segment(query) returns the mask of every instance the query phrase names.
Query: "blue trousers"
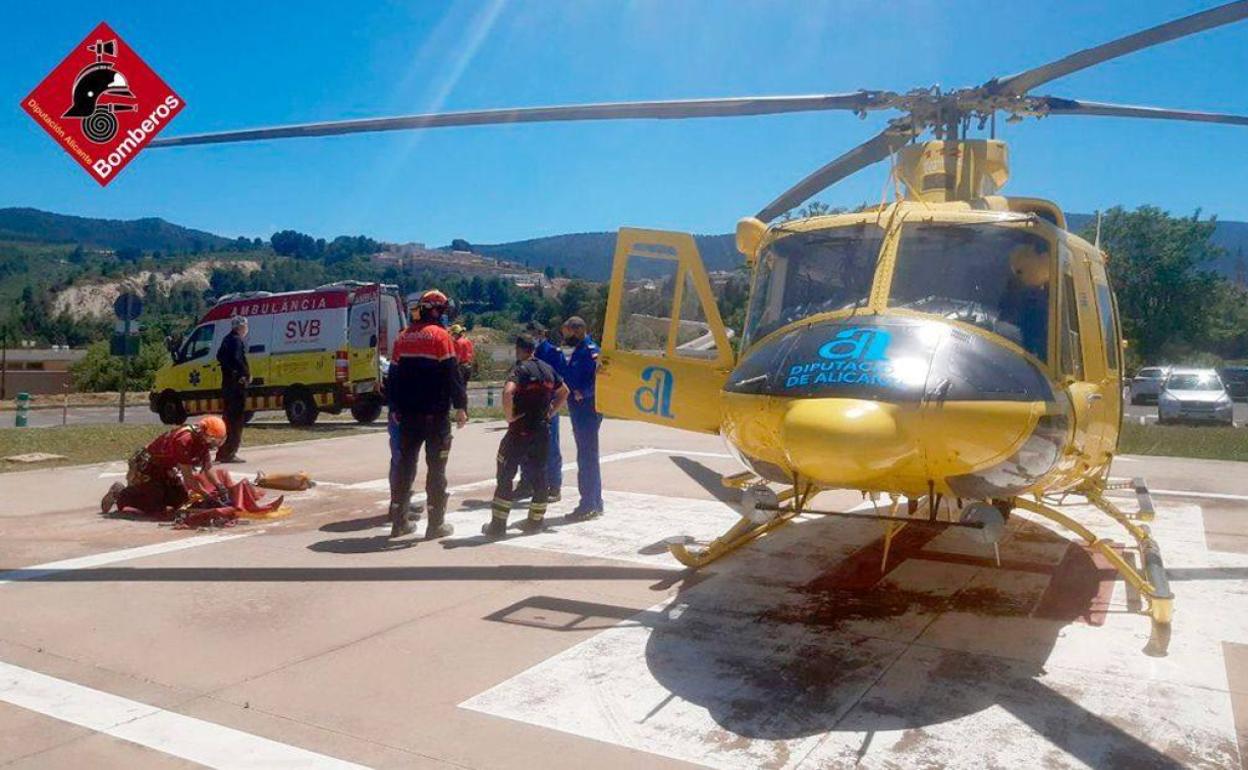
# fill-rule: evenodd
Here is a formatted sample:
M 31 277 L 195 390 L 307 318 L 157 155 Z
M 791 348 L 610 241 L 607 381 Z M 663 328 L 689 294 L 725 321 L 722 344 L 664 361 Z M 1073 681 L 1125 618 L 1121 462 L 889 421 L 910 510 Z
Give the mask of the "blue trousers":
M 577 509 L 603 511 L 602 485 L 599 461 L 599 430 L 603 415 L 598 413 L 592 403 L 587 404 L 569 405 L 569 409 L 577 452 L 579 502 Z
M 389 473 L 388 477 L 390 481 L 391 488 L 393 489 L 396 483 L 399 466 L 400 450 L 400 430 L 398 422 L 388 415 L 387 426 L 389 439 L 390 459 Z
M 546 467 L 546 482 L 548 489 L 559 489 L 562 485 L 562 457 L 560 447 L 560 417 L 557 413 L 550 421 L 549 440 Z

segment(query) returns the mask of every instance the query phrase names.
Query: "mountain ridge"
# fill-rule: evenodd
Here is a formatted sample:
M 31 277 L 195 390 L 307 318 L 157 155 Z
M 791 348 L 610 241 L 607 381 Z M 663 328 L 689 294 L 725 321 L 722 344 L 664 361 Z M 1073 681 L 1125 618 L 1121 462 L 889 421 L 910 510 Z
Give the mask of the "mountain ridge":
M 63 214 L 27 207 L 0 208 L 0 240 L 61 244 L 79 243 L 85 247 L 115 250 L 125 248 L 164 252 L 222 248 L 235 240 L 204 231 L 181 226 L 156 217 L 127 220 L 94 218 Z
M 55 244 L 79 243 L 88 248 L 117 249 L 126 248 L 168 253 L 220 249 L 235 245 L 239 241 L 153 217 L 131 220 L 103 219 L 63 214 L 27 207 L 0 208 L 0 240 Z M 599 281 L 609 280 L 616 234 L 612 232 L 584 232 L 559 234 L 493 244 L 473 244 L 473 252 L 524 264 L 535 270 L 564 268 L 573 276 Z M 1210 266 L 1214 271 L 1230 279 L 1239 278 L 1241 254 L 1248 251 L 1248 222 L 1218 220 L 1212 240 L 1227 251 Z M 731 270 L 743 265 L 732 234 L 701 234 L 693 236 L 708 270 Z M 1096 218 L 1091 214 L 1069 213 L 1067 219 L 1071 230 L 1077 232 L 1091 226 Z

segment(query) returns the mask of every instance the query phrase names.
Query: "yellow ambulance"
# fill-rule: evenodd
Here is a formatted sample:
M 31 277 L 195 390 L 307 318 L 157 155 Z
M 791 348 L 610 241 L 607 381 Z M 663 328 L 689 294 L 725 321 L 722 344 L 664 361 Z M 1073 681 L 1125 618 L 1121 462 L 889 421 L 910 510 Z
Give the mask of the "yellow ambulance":
M 283 409 L 291 425 L 311 425 L 321 412 L 336 414 L 347 408 L 359 423 L 372 423 L 381 413 L 382 356 L 388 356 L 393 340 L 406 324 L 398 287 L 374 283 L 340 282 L 305 291 L 282 293 L 256 292 L 224 296 L 179 342 L 170 345 L 171 361 L 158 371 L 149 398 L 151 408 L 165 424 L 180 424 L 193 415 L 222 411 L 221 371 L 215 355 L 224 337 L 231 332 L 231 318 L 240 315 L 248 319 L 247 356 L 252 380 L 247 389 L 247 413 Z

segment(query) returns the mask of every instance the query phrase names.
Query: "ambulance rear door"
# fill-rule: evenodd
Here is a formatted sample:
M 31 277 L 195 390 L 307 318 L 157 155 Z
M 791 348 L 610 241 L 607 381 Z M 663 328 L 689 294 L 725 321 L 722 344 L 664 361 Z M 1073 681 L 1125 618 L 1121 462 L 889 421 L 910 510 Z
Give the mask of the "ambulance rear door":
M 248 316 L 248 334 L 245 341 L 248 364 L 251 378 L 251 389 L 266 387 L 269 379 L 270 361 L 270 351 L 274 329 L 273 316 L 269 315 Z M 230 331 L 227 325 L 225 332 Z
M 349 361 L 349 378 L 353 393 L 371 392 L 376 386 L 378 375 L 378 354 L 381 343 L 383 323 L 381 285 L 373 284 L 356 289 L 352 297 L 347 320 L 347 346 Z

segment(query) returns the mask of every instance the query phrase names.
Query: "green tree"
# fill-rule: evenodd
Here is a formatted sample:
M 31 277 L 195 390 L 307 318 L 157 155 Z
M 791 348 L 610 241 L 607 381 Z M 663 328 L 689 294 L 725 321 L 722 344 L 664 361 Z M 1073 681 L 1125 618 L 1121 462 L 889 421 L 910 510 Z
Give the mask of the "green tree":
M 108 340 L 101 340 L 92 344 L 83 358 L 71 365 L 71 374 L 76 388 L 83 391 L 95 392 L 120 390 L 125 359 L 110 355 Z M 127 387 L 131 391 L 149 390 L 152 386 L 156 371 L 169 360 L 162 341 L 155 333 L 143 334 L 139 355 L 128 359 Z
M 1118 299 L 1124 334 L 1143 360 L 1150 360 L 1162 354 L 1191 349 L 1207 342 L 1211 331 L 1210 301 L 1222 280 L 1206 268 L 1222 251 L 1210 241 L 1215 225 L 1215 219 L 1200 220 L 1198 211 L 1190 217 L 1177 218 L 1154 206 L 1143 206 L 1132 212 L 1117 206 L 1105 213 L 1101 228 L 1101 245 L 1109 256 L 1108 269 Z M 1093 232 L 1084 232 L 1085 237 L 1095 237 Z

